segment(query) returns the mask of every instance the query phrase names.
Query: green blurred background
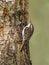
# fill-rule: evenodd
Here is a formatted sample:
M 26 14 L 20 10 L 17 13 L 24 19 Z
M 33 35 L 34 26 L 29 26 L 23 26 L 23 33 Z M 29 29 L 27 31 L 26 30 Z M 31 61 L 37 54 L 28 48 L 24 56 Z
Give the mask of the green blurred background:
M 32 62 L 32 65 L 49 65 L 49 0 L 29 0 L 29 20 L 31 20 L 34 26 L 34 33 L 30 40 L 30 54 Z

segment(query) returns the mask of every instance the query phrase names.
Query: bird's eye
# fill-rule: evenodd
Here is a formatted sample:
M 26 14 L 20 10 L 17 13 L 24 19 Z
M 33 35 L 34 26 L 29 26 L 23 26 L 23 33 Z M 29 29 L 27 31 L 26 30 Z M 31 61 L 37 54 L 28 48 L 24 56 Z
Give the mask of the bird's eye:
M 7 0 L 5 1 L 13 4 L 15 3 L 15 0 Z

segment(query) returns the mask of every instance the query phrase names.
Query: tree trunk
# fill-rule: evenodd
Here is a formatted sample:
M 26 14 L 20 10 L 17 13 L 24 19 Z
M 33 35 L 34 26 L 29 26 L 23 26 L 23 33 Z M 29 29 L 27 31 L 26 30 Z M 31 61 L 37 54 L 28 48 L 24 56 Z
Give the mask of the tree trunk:
M 29 28 L 25 30 L 29 31 L 27 30 L 29 29 L 30 32 L 29 33 L 25 31 L 27 34 L 23 35 L 25 36 L 25 40 L 23 42 L 22 30 L 23 32 L 24 26 L 25 28 L 28 24 L 28 0 L 2 0 L 4 1 L 0 1 L 0 65 L 32 65 L 31 61 L 30 60 L 30 56 L 29 43 L 29 39 L 27 39 L 31 36 L 27 36 L 33 32 L 34 28 L 33 29 L 31 32 L 31 28 Z

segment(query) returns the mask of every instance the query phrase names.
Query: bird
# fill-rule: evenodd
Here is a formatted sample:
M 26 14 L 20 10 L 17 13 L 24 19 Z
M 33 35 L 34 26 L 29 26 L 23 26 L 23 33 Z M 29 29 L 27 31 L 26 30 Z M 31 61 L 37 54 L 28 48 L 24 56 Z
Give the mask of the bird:
M 25 41 L 30 40 L 31 37 L 34 31 L 34 27 L 32 23 L 31 22 L 23 28 L 22 33 L 22 42 L 23 44 L 21 46 L 21 50 L 22 50 L 25 43 Z

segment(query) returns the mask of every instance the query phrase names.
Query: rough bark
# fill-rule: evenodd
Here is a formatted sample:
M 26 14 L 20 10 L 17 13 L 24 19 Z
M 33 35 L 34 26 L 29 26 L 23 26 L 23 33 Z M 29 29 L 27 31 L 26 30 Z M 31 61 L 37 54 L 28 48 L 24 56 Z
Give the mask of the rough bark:
M 29 40 L 34 30 L 33 26 L 32 25 L 32 30 L 30 26 L 28 28 L 25 26 L 29 25 L 27 24 L 28 22 L 28 0 L 13 0 L 9 1 L 3 0 L 1 1 L 0 2 L 0 65 L 32 65 L 31 61 L 30 60 L 30 55 L 29 44 Z M 25 40 L 23 40 L 22 32 L 25 27 L 24 34 Z

